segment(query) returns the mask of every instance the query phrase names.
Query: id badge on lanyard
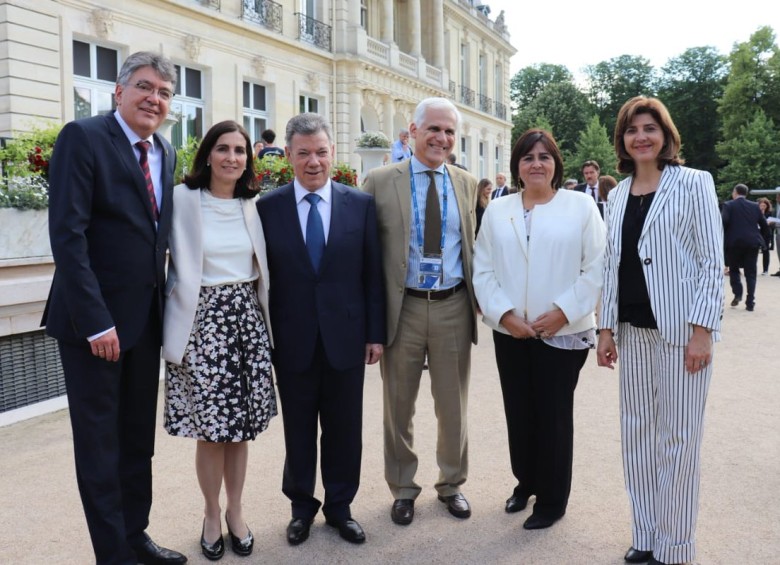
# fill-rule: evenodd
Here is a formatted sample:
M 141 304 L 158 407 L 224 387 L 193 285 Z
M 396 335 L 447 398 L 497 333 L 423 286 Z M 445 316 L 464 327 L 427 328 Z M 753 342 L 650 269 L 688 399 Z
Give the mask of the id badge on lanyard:
M 419 264 L 417 279 L 419 288 L 423 289 L 434 290 L 440 288 L 443 280 L 443 259 L 441 254 L 423 254 Z

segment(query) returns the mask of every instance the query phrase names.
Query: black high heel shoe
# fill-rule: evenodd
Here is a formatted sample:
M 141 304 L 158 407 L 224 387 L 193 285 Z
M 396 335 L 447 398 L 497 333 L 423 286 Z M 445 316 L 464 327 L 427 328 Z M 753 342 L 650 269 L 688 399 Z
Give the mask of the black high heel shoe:
M 227 525 L 232 549 L 235 554 L 243 557 L 251 555 L 253 550 L 254 539 L 251 530 L 247 527 L 248 534 L 245 538 L 241 539 L 233 534 L 226 514 L 225 518 Z
M 200 542 L 203 555 L 208 559 L 212 561 L 220 560 L 224 556 L 225 548 L 224 539 L 222 535 L 214 542 L 210 544 L 205 540 L 205 518 L 204 518 L 202 534 Z

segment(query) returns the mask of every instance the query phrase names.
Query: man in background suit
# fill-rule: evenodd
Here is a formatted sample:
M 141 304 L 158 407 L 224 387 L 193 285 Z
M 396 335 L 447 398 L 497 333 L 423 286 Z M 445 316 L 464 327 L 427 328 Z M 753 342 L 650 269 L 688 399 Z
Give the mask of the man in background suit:
M 598 207 L 601 217 L 604 218 L 604 211 L 603 209 L 604 203 L 599 195 L 599 181 L 600 165 L 594 160 L 587 160 L 582 164 L 581 169 L 585 182 L 575 186 L 575 190 L 582 192 L 594 199 Z
M 491 200 L 501 197 L 506 196 L 511 192 L 510 188 L 506 184 L 507 178 L 504 172 L 499 172 L 496 176 L 496 187 L 493 192 L 491 196 Z
M 381 263 L 374 199 L 359 191 L 330 180 L 330 172 L 334 156 L 333 134 L 329 123 L 320 115 L 308 113 L 296 116 L 287 123 L 285 152 L 294 170 L 294 181 L 262 198 L 257 206 L 264 228 L 270 276 L 269 306 L 275 344 L 273 359 L 283 413 L 286 453 L 282 492 L 291 500 L 292 518 L 287 528 L 287 541 L 294 546 L 307 540 L 312 522 L 322 503 L 314 497 L 317 456 L 317 422 L 321 428 L 321 469 L 325 495 L 323 510 L 327 524 L 338 529 L 342 538 L 353 543 L 365 542 L 364 530 L 351 516 L 350 505 L 358 490 L 361 466 L 364 365 L 376 363 L 382 355 L 386 332 Z
M 765 218 L 758 205 L 747 200 L 748 188 L 745 184 L 737 184 L 733 189 L 731 201 L 725 203 L 722 209 L 722 218 L 724 230 L 724 244 L 731 288 L 734 294 L 731 306 L 736 307 L 743 297 L 743 288 L 739 268 L 743 269 L 745 277 L 747 292 L 745 297 L 746 311 L 754 311 L 757 264 L 759 250 L 765 243 L 764 236 L 769 236 L 769 228 Z
M 97 563 L 185 563 L 185 555 L 157 546 L 146 533 L 152 498 L 152 467 L 159 374 L 165 259 L 172 212 L 171 200 L 176 154 L 168 143 L 156 132 L 167 116 L 176 81 L 176 67 L 167 59 L 155 53 L 139 52 L 129 56 L 121 68 L 115 89 L 116 113 L 74 121 L 65 126 L 57 139 L 50 165 L 50 238 L 56 269 L 43 320 L 48 334 L 58 340 L 70 411 L 78 484 Z
M 467 477 L 467 407 L 471 344 L 477 342 L 476 305 L 472 285 L 472 263 L 476 216 L 476 178 L 456 167 L 444 165 L 455 145 L 460 113 L 451 102 L 442 98 L 428 98 L 417 106 L 410 132 L 415 141 L 415 153 L 409 161 L 375 169 L 368 174 L 363 190 L 375 196 L 381 237 L 387 305 L 387 345 L 381 363 L 384 402 L 385 478 L 395 499 L 391 511 L 391 520 L 400 525 L 410 524 L 414 516 L 414 501 L 422 490 L 414 480 L 418 460 L 413 448 L 412 420 L 426 354 L 438 422 L 437 460 L 440 471 L 435 487 L 450 513 L 459 518 L 469 518 L 472 509 L 460 490 Z

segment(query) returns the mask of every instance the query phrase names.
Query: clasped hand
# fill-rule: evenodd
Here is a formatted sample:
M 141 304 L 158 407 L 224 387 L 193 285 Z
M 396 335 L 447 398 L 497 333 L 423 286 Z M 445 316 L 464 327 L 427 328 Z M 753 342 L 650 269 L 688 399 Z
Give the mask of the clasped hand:
M 558 309 L 554 309 L 544 313 L 531 322 L 511 311 L 504 314 L 500 320 L 500 324 L 509 331 L 510 335 L 518 339 L 537 338 L 546 338 L 555 335 L 567 322 L 566 317 L 562 311 Z

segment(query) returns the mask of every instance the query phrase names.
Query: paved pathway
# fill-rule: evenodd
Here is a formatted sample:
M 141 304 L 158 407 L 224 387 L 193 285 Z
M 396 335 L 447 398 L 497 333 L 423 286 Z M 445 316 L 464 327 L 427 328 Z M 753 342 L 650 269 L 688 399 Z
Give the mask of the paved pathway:
M 245 514 L 256 537 L 255 554 L 244 560 L 228 551 L 222 563 L 320 564 L 325 563 L 427 564 L 475 563 L 538 564 L 619 564 L 630 543 L 630 523 L 620 460 L 617 387 L 617 374 L 597 367 L 592 352 L 582 373 L 576 396 L 574 480 L 567 516 L 549 530 L 527 532 L 521 526 L 529 511 L 507 516 L 502 507 L 514 484 L 509 467 L 501 396 L 493 356 L 491 334 L 482 326 L 481 343 L 474 351 L 469 415 L 471 470 L 464 491 L 474 510 L 470 520 L 452 518 L 435 496 L 435 421 L 427 385 L 423 383 L 416 420 L 417 447 L 420 457 L 418 480 L 423 487 L 414 523 L 406 528 L 394 525 L 388 516 L 392 499 L 382 477 L 381 384 L 377 368 L 369 368 L 366 381 L 362 486 L 352 512 L 368 533 L 364 546 L 348 545 L 318 516 L 308 542 L 293 548 L 284 541 L 290 506 L 280 490 L 283 458 L 282 423 L 279 416 L 250 448 L 250 467 L 245 496 Z M 716 349 L 715 370 L 706 419 L 698 542 L 698 564 L 780 564 L 780 369 L 777 365 L 780 316 L 780 277 L 759 277 L 756 312 L 726 306 L 723 341 Z M 0 524 L 3 537 L 0 564 L 86 564 L 93 559 L 75 483 L 67 410 L 0 428 Z M 155 461 L 155 499 L 149 531 L 156 541 L 189 554 L 191 563 L 207 563 L 198 548 L 203 506 L 194 471 L 194 441 L 169 437 L 160 426 Z

